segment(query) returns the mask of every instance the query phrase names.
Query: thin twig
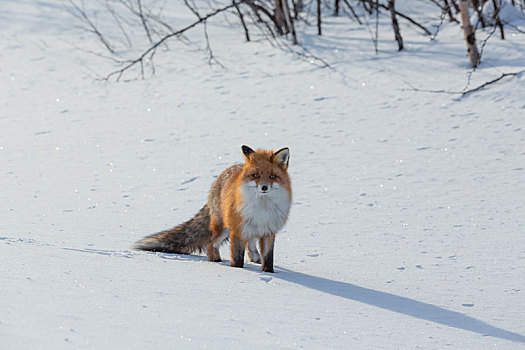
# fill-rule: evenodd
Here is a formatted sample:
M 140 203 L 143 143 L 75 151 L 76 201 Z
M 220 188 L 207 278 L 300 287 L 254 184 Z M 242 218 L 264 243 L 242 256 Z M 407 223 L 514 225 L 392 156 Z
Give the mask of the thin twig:
M 363 24 L 359 18 L 359 16 L 357 14 L 354 9 L 348 1 L 349 0 L 343 0 L 343 1 L 347 6 L 350 10 L 352 14 L 359 24 L 361 25 Z
M 314 64 L 314 62 L 320 62 L 321 64 L 316 66 L 322 68 L 327 68 L 331 70 L 335 71 L 335 68 L 334 68 L 327 62 L 321 58 L 311 53 L 306 47 L 299 45 L 297 45 L 293 47 L 289 46 L 287 43 L 283 43 L 282 46 L 303 60 L 311 64 Z M 299 50 L 294 49 L 294 47 L 298 47 L 300 48 L 302 52 L 298 51 Z
M 184 0 L 185 5 L 189 8 L 192 13 L 199 19 L 201 19 L 202 18 L 200 14 L 197 10 L 195 5 L 192 6 L 189 2 L 188 0 Z
M 166 35 L 159 40 L 153 44 L 141 54 L 138 58 L 131 60 L 123 67 L 107 75 L 104 80 L 108 80 L 113 77 L 117 76 L 116 80 L 119 81 L 125 71 L 129 69 L 139 63 L 142 65 L 145 57 L 149 54 L 157 49 L 161 45 L 168 40 L 173 37 L 178 36 L 201 23 L 218 14 L 228 10 L 239 4 L 240 4 L 245 2 L 249 0 L 240 0 L 239 2 L 230 4 L 214 11 L 200 18 L 196 21 L 189 25 L 181 29 Z
M 376 13 L 375 20 L 375 39 L 374 44 L 375 42 L 375 48 L 376 54 L 378 54 L 379 36 L 379 10 L 378 6 L 379 4 L 379 0 L 375 0 L 375 9 Z
M 510 73 L 503 73 L 498 77 L 490 81 L 484 83 L 475 88 L 462 92 L 462 96 L 464 96 L 471 93 L 482 89 L 487 86 L 497 82 L 506 77 L 511 76 L 516 76 L 525 72 L 525 70 L 523 71 L 516 72 Z
M 138 8 L 138 15 L 140 19 L 148 38 L 149 42 L 153 44 L 153 40 L 150 31 L 149 27 L 146 22 L 146 19 L 143 12 L 141 0 L 137 0 Z
M 121 22 L 121 20 L 115 10 L 109 3 L 107 0 L 106 4 L 106 8 L 110 13 L 112 16 L 115 22 L 121 31 L 127 43 L 127 45 L 130 49 L 133 46 L 129 36 L 128 35 Z
M 447 13 L 446 10 L 442 10 L 442 12 L 440 16 L 440 21 L 438 25 L 436 26 L 436 30 L 434 34 L 433 33 L 430 39 L 431 41 L 435 40 L 439 32 L 442 25 L 443 25 L 444 21 L 445 18 Z
M 208 53 L 208 63 L 211 67 L 213 61 L 214 61 L 220 66 L 224 69 L 225 68 L 227 68 L 222 64 L 214 57 L 212 49 L 210 43 L 207 28 L 207 22 L 205 21 L 204 20 L 203 24 L 205 40 L 206 40 L 206 50 Z
M 88 31 L 93 33 L 98 36 L 98 37 L 102 43 L 110 53 L 114 54 L 115 52 L 105 37 L 98 29 L 96 25 L 91 21 L 87 15 L 86 11 L 78 6 L 73 0 L 69 0 L 69 2 L 74 9 L 67 9 L 72 15 L 78 18 L 89 26 Z
M 432 36 L 432 34 L 429 30 L 419 23 L 414 20 L 410 17 L 396 10 L 395 13 L 396 15 L 405 19 L 425 32 L 426 35 L 431 36 Z M 375 0 L 362 0 L 364 4 L 365 3 L 369 3 L 372 7 L 372 5 L 376 5 Z M 381 8 L 388 10 L 388 6 L 385 5 L 381 3 L 377 3 L 377 5 Z
M 495 25 L 492 30 L 488 35 L 486 38 L 481 41 L 481 47 L 479 53 L 479 58 L 481 61 L 481 59 L 483 55 L 484 49 L 488 41 L 494 34 L 497 28 Z M 467 83 L 462 91 L 466 91 L 470 85 L 472 75 L 477 69 L 477 67 L 473 67 L 468 73 L 467 71 Z
M 247 42 L 250 42 L 250 38 L 249 31 L 245 22 L 243 13 L 241 11 L 235 0 L 232 0 L 235 7 L 236 11 L 238 15 L 244 30 L 245 36 Z
M 484 88 L 501 80 L 506 77 L 513 76 L 517 76 L 525 73 L 525 69 L 521 71 L 508 73 L 503 73 L 498 77 L 482 84 L 474 88 L 468 90 L 460 91 L 437 90 L 423 89 L 416 88 L 407 82 L 405 81 L 406 84 L 409 85 L 412 90 L 418 92 L 438 93 L 440 94 L 461 95 L 462 98 L 467 95 L 480 90 Z

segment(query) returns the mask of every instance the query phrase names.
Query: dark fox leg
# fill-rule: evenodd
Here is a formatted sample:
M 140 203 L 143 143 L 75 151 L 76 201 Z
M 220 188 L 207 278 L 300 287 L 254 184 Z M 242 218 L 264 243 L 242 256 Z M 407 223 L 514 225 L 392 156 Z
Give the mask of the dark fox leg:
M 262 271 L 267 272 L 274 272 L 273 264 L 274 256 L 273 258 L 274 252 L 275 235 L 274 234 L 264 237 L 260 239 L 260 244 L 262 259 Z
M 234 267 L 238 267 L 242 268 L 244 266 L 244 262 L 245 244 L 242 239 L 235 235 L 236 234 L 232 231 L 230 235 L 231 253 L 231 266 Z
M 227 236 L 229 232 L 225 229 L 215 221 L 210 222 L 210 229 L 212 232 L 212 237 L 210 242 L 207 247 L 207 256 L 209 261 L 216 262 L 222 262 L 221 258 L 219 248 L 222 242 Z

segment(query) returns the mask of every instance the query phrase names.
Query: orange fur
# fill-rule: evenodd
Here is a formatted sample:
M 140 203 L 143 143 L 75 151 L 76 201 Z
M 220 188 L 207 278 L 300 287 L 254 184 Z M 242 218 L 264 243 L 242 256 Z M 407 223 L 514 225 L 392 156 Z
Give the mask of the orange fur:
M 249 237 L 244 237 L 243 230 L 247 219 L 243 215 L 242 209 L 245 205 L 247 199 L 244 198 L 242 189 L 243 185 L 251 181 L 255 182 L 256 186 L 273 186 L 274 183 L 278 183 L 287 193 L 287 199 L 290 204 L 292 197 L 291 186 L 291 182 L 287 172 L 288 164 L 279 164 L 279 160 L 274 157 L 277 152 L 264 150 L 258 150 L 245 156 L 245 163 L 243 167 L 238 169 L 223 183 L 220 193 L 220 205 L 222 213 L 223 227 L 211 226 L 212 234 L 212 242 L 215 242 L 214 238 L 220 236 L 224 228 L 229 228 L 230 232 L 230 238 L 232 262 L 232 266 L 243 267 L 244 248 L 249 242 Z M 262 246 L 266 240 L 271 238 L 273 248 L 273 238 L 277 232 L 272 232 L 269 235 L 261 232 L 259 237 Z M 264 261 L 265 252 L 261 245 L 261 251 Z M 212 223 L 216 222 L 212 215 Z M 258 175 L 257 179 L 254 175 Z
M 231 166 L 222 172 L 211 186 L 207 203 L 195 217 L 173 228 L 144 238 L 135 244 L 135 249 L 187 254 L 207 248 L 207 253 L 209 261 L 221 261 L 219 250 L 221 243 L 229 236 L 231 244 L 231 252 L 232 266 L 243 267 L 245 250 L 247 247 L 249 258 L 253 261 L 262 264 L 263 271 L 273 272 L 273 251 L 276 234 L 286 222 L 292 199 L 291 183 L 288 173 L 289 148 L 284 148 L 276 152 L 264 150 L 254 151 L 246 146 L 241 146 L 246 163 Z M 258 241 L 260 245 L 260 255 L 255 245 Z

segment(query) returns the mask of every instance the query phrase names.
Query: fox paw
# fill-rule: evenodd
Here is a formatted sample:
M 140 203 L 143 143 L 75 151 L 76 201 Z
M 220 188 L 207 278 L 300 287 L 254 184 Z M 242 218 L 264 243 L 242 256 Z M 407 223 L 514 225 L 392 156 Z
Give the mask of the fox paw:
M 260 255 L 258 254 L 255 256 L 251 254 L 248 254 L 248 260 L 253 263 L 259 264 L 263 263 L 262 262 Z

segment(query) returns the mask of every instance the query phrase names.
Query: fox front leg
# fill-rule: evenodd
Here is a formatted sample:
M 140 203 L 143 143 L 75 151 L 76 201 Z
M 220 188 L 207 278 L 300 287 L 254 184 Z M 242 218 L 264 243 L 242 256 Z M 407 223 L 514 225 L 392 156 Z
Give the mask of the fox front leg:
M 237 236 L 233 230 L 230 235 L 231 253 L 231 266 L 236 267 L 243 268 L 244 264 L 245 242 L 241 238 Z
M 273 235 L 266 236 L 260 239 L 260 244 L 262 259 L 262 271 L 274 273 L 273 263 L 274 257 L 273 259 L 274 252 L 275 234 L 271 234 Z

